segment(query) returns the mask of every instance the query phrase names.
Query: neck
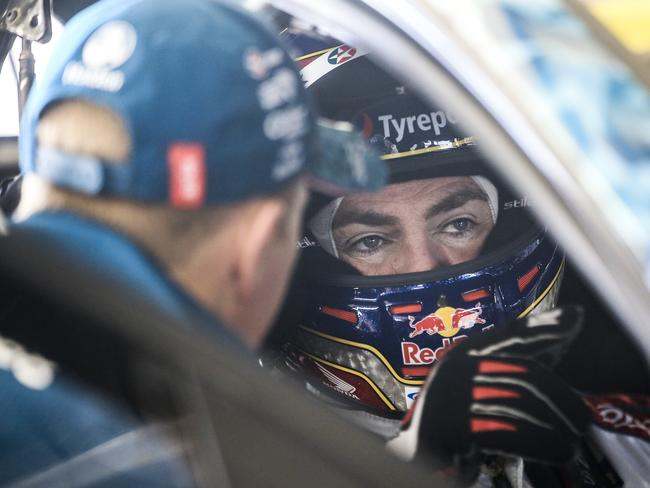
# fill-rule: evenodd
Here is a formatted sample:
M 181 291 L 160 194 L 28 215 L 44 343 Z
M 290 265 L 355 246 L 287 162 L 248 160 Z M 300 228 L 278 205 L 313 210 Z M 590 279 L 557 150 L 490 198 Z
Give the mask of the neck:
M 253 336 L 247 329 L 247 317 L 242 317 L 242 311 L 248 308 L 241 305 L 241 298 L 237 295 L 231 274 L 232 268 L 231 264 L 235 254 L 232 248 L 232 242 L 224 239 L 217 243 L 212 239 L 199 246 L 182 262 L 173 264 L 170 268 L 171 277 L 187 291 L 196 302 L 209 312 L 223 321 L 225 325 L 247 345 L 254 350 L 258 345 L 259 339 Z M 218 262 L 214 258 L 214 249 L 219 249 Z M 212 263 L 208 270 L 206 270 L 206 263 Z M 219 290 L 218 294 L 213 292 Z

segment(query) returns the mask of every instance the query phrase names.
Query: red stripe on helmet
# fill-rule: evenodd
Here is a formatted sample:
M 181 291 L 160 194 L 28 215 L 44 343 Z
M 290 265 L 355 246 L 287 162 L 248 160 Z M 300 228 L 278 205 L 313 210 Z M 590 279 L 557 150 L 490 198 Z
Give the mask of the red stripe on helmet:
M 422 305 L 418 303 L 411 304 L 399 305 L 394 305 L 389 307 L 389 312 L 393 315 L 407 314 L 411 314 L 420 313 L 422 310 Z
M 356 312 L 343 310 L 334 308 L 333 307 L 323 306 L 321 308 L 321 312 L 327 315 L 349 322 L 355 325 L 357 324 L 358 318 Z

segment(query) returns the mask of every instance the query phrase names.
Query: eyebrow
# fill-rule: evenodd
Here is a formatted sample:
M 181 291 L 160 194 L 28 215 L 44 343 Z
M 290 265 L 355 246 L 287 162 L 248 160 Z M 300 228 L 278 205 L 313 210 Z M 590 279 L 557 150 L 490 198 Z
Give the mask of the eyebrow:
M 487 196 L 480 190 L 467 189 L 449 195 L 439 202 L 431 206 L 428 210 L 425 217 L 427 220 L 435 216 L 440 213 L 446 212 L 462 206 L 466 203 L 473 200 L 478 200 L 487 201 Z
M 332 224 L 332 228 L 335 229 L 346 226 L 350 224 L 361 224 L 369 226 L 381 226 L 398 225 L 398 219 L 392 216 L 373 211 L 360 211 L 352 209 L 340 209 L 335 218 Z
M 384 226 L 397 225 L 400 221 L 395 217 L 371 210 L 365 211 L 360 211 L 353 209 L 339 209 L 332 224 L 332 229 L 337 229 L 352 224 L 360 224 L 370 226 Z M 429 219 L 440 213 L 449 211 L 462 206 L 469 201 L 476 200 L 488 201 L 486 195 L 479 190 L 467 189 L 449 195 L 439 202 L 431 206 L 427 211 L 425 218 Z

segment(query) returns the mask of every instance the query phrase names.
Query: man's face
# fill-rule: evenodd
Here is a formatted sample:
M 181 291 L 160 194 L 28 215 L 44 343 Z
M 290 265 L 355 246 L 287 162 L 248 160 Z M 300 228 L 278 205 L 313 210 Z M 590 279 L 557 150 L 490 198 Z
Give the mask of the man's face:
M 470 260 L 478 256 L 487 237 L 494 225 L 487 197 L 471 177 L 442 177 L 392 184 L 379 193 L 354 195 L 344 198 L 335 216 L 332 226 L 332 233 L 339 258 L 353 266 L 365 275 L 386 275 L 425 271 Z

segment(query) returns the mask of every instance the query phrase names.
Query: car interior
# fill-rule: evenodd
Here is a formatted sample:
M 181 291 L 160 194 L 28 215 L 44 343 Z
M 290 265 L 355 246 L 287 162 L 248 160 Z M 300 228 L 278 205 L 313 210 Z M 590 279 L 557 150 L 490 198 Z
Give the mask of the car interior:
M 26 458 L 16 458 L 13 486 L 135 486 L 152 473 L 175 484 L 187 479 L 199 486 L 431 486 L 431 475 L 421 466 L 404 463 L 386 453 L 380 440 L 334 416 L 290 385 L 278 382 L 260 370 L 257 359 L 229 337 L 222 325 L 175 297 L 165 298 L 168 290 L 150 289 L 142 285 L 159 279 L 143 257 L 118 243 L 106 244 L 121 257 L 117 262 L 99 262 L 83 246 L 84 237 L 71 230 L 46 232 L 29 230 L 0 237 L 1 338 L 21 343 L 28 351 L 50 358 L 66 380 L 82 386 L 68 391 L 81 412 L 106 409 L 117 412 L 108 427 L 115 437 L 152 425 L 160 437 L 143 439 L 158 446 L 149 457 L 134 461 L 134 457 L 113 463 L 99 457 L 87 464 L 33 464 Z M 582 304 L 585 310 L 585 327 L 556 370 L 577 389 L 590 393 L 611 392 L 650 394 L 650 374 L 642 353 L 581 273 L 568 260 L 560 295 L 560 304 Z M 16 206 L 19 187 L 10 184 L 18 174 L 18 145 L 16 136 L 1 136 L 0 141 L 0 200 L 6 215 Z M 63 22 L 93 1 L 53 0 L 53 13 Z M 41 8 L 49 2 L 0 0 L 0 13 L 16 8 Z M 60 446 L 72 462 L 83 463 L 89 449 Z M 33 406 L 33 416 L 47 416 L 54 398 Z M 58 246 L 61 239 L 78 238 L 77 247 Z M 6 234 L 8 214 L 0 224 L 0 233 Z M 346 449 L 340 449 L 340 438 L 346 436 Z

